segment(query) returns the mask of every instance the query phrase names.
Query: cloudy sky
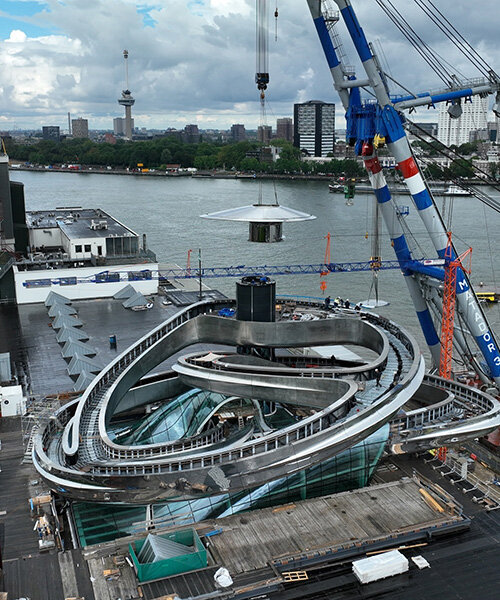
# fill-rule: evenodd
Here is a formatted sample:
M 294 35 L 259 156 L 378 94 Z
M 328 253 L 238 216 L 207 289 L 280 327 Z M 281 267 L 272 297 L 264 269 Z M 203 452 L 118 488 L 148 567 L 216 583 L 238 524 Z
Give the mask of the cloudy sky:
M 123 115 L 117 100 L 125 84 L 122 51 L 129 49 L 130 88 L 136 101 L 133 111 L 136 126 L 151 128 L 183 127 L 186 123 L 197 123 L 200 128 L 228 128 L 233 123 L 243 123 L 249 128 L 259 125 L 259 102 L 254 80 L 255 66 L 255 0 L 162 0 L 139 3 L 128 0 L 0 0 L 0 130 L 19 128 L 37 128 L 44 124 L 67 126 L 67 113 L 88 118 L 91 129 L 111 129 L 113 117 Z M 313 99 L 338 102 L 305 0 L 278 0 L 279 13 L 276 42 L 274 18 L 270 19 L 270 84 L 267 96 L 267 122 L 274 125 L 276 117 L 292 116 L 293 103 Z M 373 0 L 353 0 L 359 19 L 393 77 L 414 91 L 439 88 L 440 82 L 425 63 L 418 57 Z M 500 47 L 498 43 L 500 12 L 497 0 L 433 0 L 489 63 L 500 73 Z M 427 42 L 468 78 L 479 74 L 410 0 L 392 0 Z M 349 40 L 342 35 L 350 64 L 356 64 Z M 436 112 L 424 110 L 422 118 L 436 120 Z M 273 13 L 277 0 L 269 0 Z M 343 127 L 343 119 L 339 117 L 338 126 Z

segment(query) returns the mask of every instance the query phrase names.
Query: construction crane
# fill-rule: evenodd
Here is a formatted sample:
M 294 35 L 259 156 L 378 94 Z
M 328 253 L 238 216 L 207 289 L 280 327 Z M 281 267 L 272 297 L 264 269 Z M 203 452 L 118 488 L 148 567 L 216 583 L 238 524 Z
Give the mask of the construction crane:
M 268 49 L 268 13 L 267 0 L 257 0 L 256 5 L 257 14 L 256 23 L 256 70 L 255 81 L 260 92 L 261 103 L 263 103 L 265 98 L 265 92 L 270 79 L 269 72 Z
M 457 258 L 453 260 L 453 250 L 451 232 L 448 232 L 448 244 L 445 253 L 445 275 L 443 293 L 443 303 L 441 337 L 441 353 L 439 369 L 439 375 L 446 379 L 452 379 L 453 340 L 456 298 L 457 270 L 460 267 L 468 273 L 470 273 L 470 265 L 467 269 L 463 264 L 463 261 L 468 254 L 470 259 L 471 247 Z M 447 451 L 447 447 L 443 446 L 437 449 L 437 458 L 442 462 L 446 462 Z
M 324 260 L 324 264 L 327 265 L 331 263 L 331 235 L 329 231 L 325 238 L 327 241 L 325 252 Z M 326 268 L 320 272 L 320 288 L 323 293 L 327 290 L 327 284 L 326 277 L 330 271 Z
M 422 106 L 433 107 L 442 101 L 456 107 L 462 101 L 477 95 L 495 94 L 494 113 L 500 115 L 500 77 L 456 31 L 430 0 L 414 0 L 430 19 L 441 25 L 441 29 L 458 48 L 465 49 L 465 53 L 483 77 L 471 83 L 461 81 L 428 45 L 415 37 L 415 33 L 409 24 L 389 0 L 376 0 L 391 18 L 443 82 L 444 86 L 440 92 L 411 93 L 407 96 L 391 95 L 388 82 L 391 77 L 383 71 L 371 45 L 367 40 L 350 0 L 335 0 L 364 71 L 364 77 L 360 79 L 347 71 L 336 50 L 337 44 L 328 24 L 331 19 L 327 0 L 306 0 L 337 91 L 346 113 L 346 138 L 364 162 L 376 200 L 391 238 L 391 242 L 402 269 L 427 344 L 436 367 L 440 364 L 441 344 L 432 315 L 429 297 L 425 292 L 425 284 L 434 276 L 422 273 L 417 274 L 406 266 L 412 259 L 412 253 L 403 230 L 377 155 L 377 141 L 384 140 L 397 165 L 439 258 L 444 258 L 448 242 L 447 230 L 411 150 L 403 124 L 405 118 L 401 111 Z M 500 385 L 500 355 L 499 346 L 472 289 L 466 273 L 461 266 L 456 266 L 456 308 L 485 360 L 486 368 L 481 369 L 473 353 L 466 349 L 466 359 L 474 366 L 485 383 Z M 454 261 L 458 254 L 451 245 L 449 261 Z M 369 90 L 370 98 L 362 100 L 361 89 Z M 455 108 L 450 111 L 451 117 L 458 116 L 459 110 Z
M 251 205 L 201 215 L 202 218 L 218 220 L 239 221 L 247 222 L 249 226 L 249 233 L 248 240 L 257 243 L 275 243 L 283 240 L 283 223 L 292 222 L 308 221 L 317 217 L 279 204 L 276 188 L 272 197 L 265 198 L 262 180 L 259 180 L 257 202 Z M 262 132 L 267 125 L 266 114 L 266 91 L 269 81 L 269 67 L 268 44 L 269 32 L 268 23 L 269 19 L 268 0 L 256 0 L 256 72 L 255 79 L 260 99 L 260 127 Z M 276 19 L 278 11 L 276 7 L 275 14 Z
M 366 261 L 354 262 L 342 262 L 314 264 L 282 265 L 265 265 L 251 266 L 241 265 L 225 267 L 204 267 L 199 265 L 195 270 L 190 264 L 185 268 L 163 268 L 159 270 L 144 269 L 137 274 L 136 280 L 157 278 L 161 280 L 172 279 L 191 279 L 206 278 L 226 278 L 252 276 L 277 276 L 318 274 L 323 277 L 330 273 L 345 273 L 368 272 L 373 271 L 374 267 L 372 259 Z M 404 269 L 417 273 L 425 273 L 437 279 L 444 280 L 444 259 L 424 259 L 409 261 L 403 264 Z M 129 271 L 122 271 L 113 269 L 104 271 L 84 277 L 78 277 L 78 283 L 97 283 L 116 282 L 117 275 L 122 275 L 125 280 L 129 275 Z M 402 265 L 399 260 L 377 261 L 376 269 L 385 270 L 392 270 L 401 269 Z M 52 285 L 64 284 L 66 278 L 51 278 Z M 24 284 L 29 288 L 29 281 Z
M 439 371 L 439 375 L 446 379 L 452 379 L 453 338 L 456 300 L 457 269 L 460 268 L 470 275 L 470 266 L 465 267 L 463 263 L 464 259 L 471 254 L 472 248 L 468 249 L 457 258 L 453 258 L 453 250 L 451 232 L 448 232 L 448 244 L 445 253 L 445 274 L 443 292 L 443 305 L 441 335 L 441 351 Z

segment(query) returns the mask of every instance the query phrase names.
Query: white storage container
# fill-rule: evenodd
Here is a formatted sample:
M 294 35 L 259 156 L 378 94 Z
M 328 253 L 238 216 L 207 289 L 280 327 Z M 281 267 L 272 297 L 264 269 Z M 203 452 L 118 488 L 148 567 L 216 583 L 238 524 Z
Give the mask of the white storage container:
M 363 559 L 358 560 L 353 562 L 353 572 L 361 583 L 368 583 L 382 579 L 391 576 L 403 573 L 409 570 L 409 563 L 407 558 L 397 550 L 385 552 Z

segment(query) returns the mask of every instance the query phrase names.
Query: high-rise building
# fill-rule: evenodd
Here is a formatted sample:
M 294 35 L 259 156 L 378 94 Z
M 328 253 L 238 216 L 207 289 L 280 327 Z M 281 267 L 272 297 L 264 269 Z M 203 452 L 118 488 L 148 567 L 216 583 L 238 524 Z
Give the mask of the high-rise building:
M 113 129 L 114 135 L 123 136 L 125 135 L 125 118 L 121 117 L 118 117 L 113 119 Z M 131 126 L 132 132 L 134 129 L 134 120 L 132 117 L 131 122 Z
M 72 119 L 71 124 L 72 122 L 72 136 L 75 138 L 89 138 L 88 124 L 88 120 L 83 118 L 79 118 L 77 119 Z
M 233 124 L 231 127 L 231 137 L 232 141 L 236 142 L 245 141 L 246 139 L 246 133 L 245 126 L 242 124 Z
M 488 137 L 489 141 L 493 142 L 497 142 L 498 136 L 498 119 L 494 119 L 496 120 L 492 122 L 488 122 Z
M 294 145 L 302 150 L 305 150 L 311 156 L 325 157 L 330 153 L 334 154 L 335 140 L 335 104 L 327 103 L 316 100 L 294 105 Z
M 445 103 L 441 103 L 438 121 L 438 138 L 440 142 L 447 146 L 454 145 L 459 146 L 470 141 L 471 132 L 478 130 L 487 130 L 488 126 L 487 120 L 488 102 L 488 98 L 482 98 L 477 95 L 472 97 L 470 101 L 466 101 L 462 100 L 461 104 L 462 112 L 461 116 L 455 119 L 451 118 L 447 110 L 449 107 Z
M 114 135 L 123 135 L 124 133 L 124 118 L 118 117 L 117 117 L 113 119 L 113 131 Z
M 267 125 L 262 125 L 258 127 L 257 132 L 257 139 L 258 141 L 263 143 L 264 144 L 269 144 L 270 141 L 272 137 L 272 127 Z
M 12 200 L 12 186 L 13 182 L 10 182 L 9 173 L 9 158 L 0 144 L 0 254 L 3 247 L 14 246 L 15 242 L 13 213 Z
M 418 122 L 414 123 L 409 123 L 409 132 L 412 134 L 426 135 L 433 136 L 437 136 L 438 130 L 438 123 L 433 122 L 429 123 L 423 122 Z
M 191 144 L 195 143 L 199 143 L 200 137 L 199 129 L 197 124 L 189 124 L 185 126 L 184 131 L 183 139 L 185 143 Z
M 43 126 L 42 128 L 42 132 L 43 140 L 61 141 L 60 140 L 60 127 L 58 126 Z
M 286 141 L 293 142 L 293 122 L 292 118 L 286 117 L 288 118 L 278 118 L 276 128 L 276 137 L 279 139 L 285 139 Z

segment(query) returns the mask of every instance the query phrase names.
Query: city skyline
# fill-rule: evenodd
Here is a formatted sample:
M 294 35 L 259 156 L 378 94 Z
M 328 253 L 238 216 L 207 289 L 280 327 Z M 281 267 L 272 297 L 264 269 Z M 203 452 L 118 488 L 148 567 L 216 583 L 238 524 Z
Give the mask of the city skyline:
M 258 136 L 259 130 L 263 127 L 272 132 L 273 138 L 282 138 L 293 143 L 293 117 L 279 117 L 274 121 L 270 121 L 266 126 L 247 127 L 243 124 L 232 123 L 228 126 L 203 128 L 191 123 L 180 124 L 178 128 L 172 127 L 153 127 L 149 128 L 136 126 L 133 118 L 131 118 L 133 135 L 145 132 L 162 133 L 167 134 L 171 132 L 188 132 L 191 128 L 196 127 L 202 132 L 214 133 L 218 132 L 227 134 L 236 141 L 244 141 L 247 133 L 254 137 Z M 36 136 L 46 128 L 58 128 L 61 137 L 75 137 L 72 126 L 71 132 L 68 127 L 68 115 L 60 117 L 57 122 L 45 122 L 35 127 L 17 128 L 10 131 L 14 134 L 18 132 Z M 114 117 L 109 127 L 95 128 L 89 120 L 82 117 L 74 118 L 69 114 L 72 123 L 84 121 L 89 133 L 112 133 L 117 136 L 125 137 L 125 117 Z M 239 134 L 239 127 L 243 135 L 234 134 L 235 129 Z M 287 122 L 285 129 L 282 122 Z M 341 134 L 346 130 L 340 129 Z
M 123 116 L 115 101 L 124 87 L 122 48 L 130 50 L 130 87 L 136 99 L 134 114 L 136 126 L 160 129 L 194 123 L 202 129 L 227 129 L 234 123 L 244 123 L 248 129 L 256 129 L 259 123 L 258 95 L 254 81 L 255 61 L 255 0 L 202 0 L 177 4 L 175 11 L 170 10 L 167 3 L 137 5 L 130 0 L 97 0 L 89 7 L 73 0 L 61 3 L 56 0 L 6 0 L 2 3 L 0 32 L 0 129 L 34 129 L 46 124 L 64 124 L 67 111 L 87 118 L 92 129 L 111 129 L 114 117 Z M 279 7 L 278 40 L 274 40 L 274 24 L 271 18 L 270 61 L 270 84 L 267 94 L 269 114 L 273 114 L 272 121 L 292 114 L 294 104 L 316 99 L 339 104 L 305 1 Z M 424 64 L 410 50 L 399 34 L 376 7 L 358 0 L 355 6 L 368 37 L 382 47 L 391 75 L 415 91 L 441 87 Z M 500 51 L 496 46 L 497 11 L 493 0 L 480 0 L 471 11 L 465 0 L 455 2 L 453 21 L 469 41 L 493 64 L 499 63 Z M 465 76 L 476 76 L 456 49 L 438 41 L 438 31 L 426 23 L 421 12 L 401 0 L 395 3 L 411 16 L 415 28 Z M 424 110 L 418 120 L 437 120 L 437 112 Z M 354 54 L 347 37 L 341 28 L 342 38 L 352 63 Z M 337 110 L 337 129 L 344 126 L 342 110 Z M 495 18 L 484 19 L 485 12 Z

